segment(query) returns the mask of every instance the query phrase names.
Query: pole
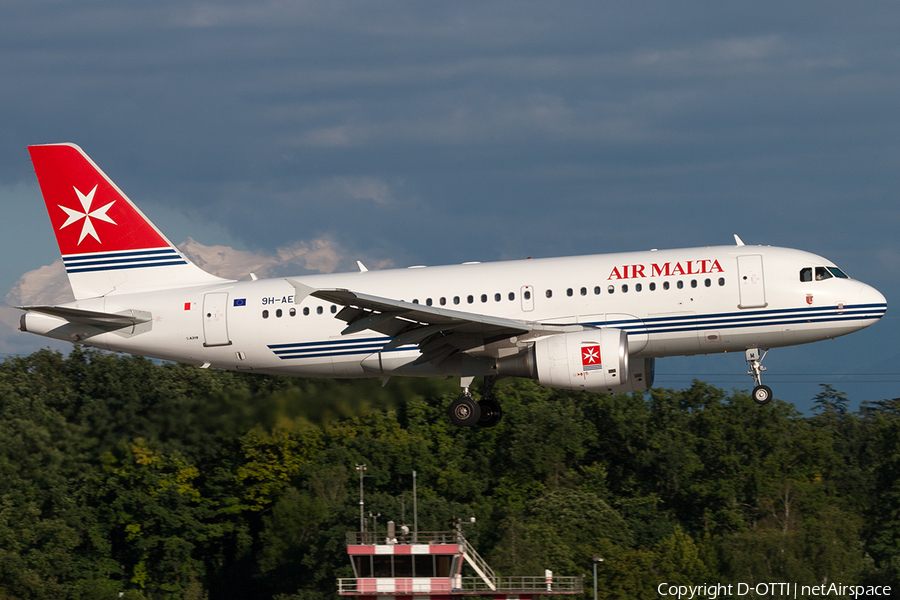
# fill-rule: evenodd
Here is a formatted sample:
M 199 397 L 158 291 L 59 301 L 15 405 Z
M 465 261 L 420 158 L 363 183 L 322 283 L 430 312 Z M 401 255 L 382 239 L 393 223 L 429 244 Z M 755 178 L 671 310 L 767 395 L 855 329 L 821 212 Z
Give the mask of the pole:
M 412 474 L 413 476 L 413 496 L 414 524 L 413 543 L 417 543 L 418 526 L 417 515 L 417 496 L 416 479 L 417 475 L 415 469 Z
M 597 582 L 597 566 L 599 562 L 604 562 L 604 559 L 596 555 L 592 557 L 593 562 L 594 592 L 594 600 L 597 600 L 598 593 Z
M 363 481 L 364 473 L 366 470 L 366 464 L 357 464 L 356 469 L 359 473 L 360 478 L 359 482 L 360 496 L 359 504 L 360 508 L 360 531 L 361 537 L 365 538 L 364 534 L 366 530 L 366 522 L 364 514 L 364 502 Z M 365 543 L 365 540 L 360 540 L 364 543 Z

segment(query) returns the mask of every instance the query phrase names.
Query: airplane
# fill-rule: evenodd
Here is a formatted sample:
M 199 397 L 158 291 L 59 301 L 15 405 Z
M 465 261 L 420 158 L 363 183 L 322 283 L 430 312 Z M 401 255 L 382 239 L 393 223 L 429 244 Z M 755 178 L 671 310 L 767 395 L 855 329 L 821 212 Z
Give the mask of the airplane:
M 491 427 L 499 424 L 503 411 L 493 392 L 494 382 L 503 377 L 531 378 L 546 387 L 604 393 L 643 391 L 653 386 L 656 358 L 743 351 L 755 386 L 751 397 L 762 406 L 772 399 L 772 390 L 760 382 L 767 349 L 831 339 L 874 325 L 887 311 L 886 298 L 873 287 L 852 279 L 826 258 L 795 249 L 745 245 L 736 234 L 734 246 L 706 247 L 369 271 L 360 261 L 358 272 L 243 280 L 222 279 L 198 268 L 156 227 L 79 146 L 67 143 L 28 146 L 75 301 L 57 305 L 22 306 L 21 331 L 107 350 L 208 367 L 265 374 L 330 378 L 458 376 L 462 392 L 447 408 L 454 425 Z M 476 377 L 485 377 L 480 402 L 469 390 Z

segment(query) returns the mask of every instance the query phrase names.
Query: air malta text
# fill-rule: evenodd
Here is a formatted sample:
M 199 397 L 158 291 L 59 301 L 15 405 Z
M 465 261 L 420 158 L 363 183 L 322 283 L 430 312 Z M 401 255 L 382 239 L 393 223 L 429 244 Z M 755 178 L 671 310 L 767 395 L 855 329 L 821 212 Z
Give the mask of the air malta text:
M 650 265 L 626 265 L 614 267 L 607 280 L 673 276 L 682 275 L 698 275 L 724 272 L 718 260 L 708 259 L 700 260 L 658 264 L 654 263 Z

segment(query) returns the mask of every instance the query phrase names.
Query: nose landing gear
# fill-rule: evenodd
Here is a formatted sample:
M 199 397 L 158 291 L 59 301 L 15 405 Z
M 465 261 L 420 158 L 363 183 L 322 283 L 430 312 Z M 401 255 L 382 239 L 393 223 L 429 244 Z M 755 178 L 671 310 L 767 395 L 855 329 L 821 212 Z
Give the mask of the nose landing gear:
M 773 395 L 772 390 L 767 386 L 761 384 L 761 372 L 767 369 L 760 364 L 767 354 L 768 349 L 763 349 L 760 356 L 760 349 L 756 348 L 746 349 L 745 357 L 750 369 L 748 373 L 754 380 L 755 386 L 752 392 L 753 399 L 757 404 L 762 405 L 768 404 L 771 400 Z

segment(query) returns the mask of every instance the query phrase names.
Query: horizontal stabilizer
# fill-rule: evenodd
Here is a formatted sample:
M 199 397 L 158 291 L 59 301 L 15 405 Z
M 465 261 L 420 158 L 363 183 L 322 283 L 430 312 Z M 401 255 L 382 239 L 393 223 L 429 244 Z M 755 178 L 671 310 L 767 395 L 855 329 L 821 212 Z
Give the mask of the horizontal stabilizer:
M 87 325 L 108 329 L 114 329 L 133 326 L 151 321 L 152 317 L 151 313 L 145 311 L 127 310 L 117 314 L 85 310 L 76 308 L 44 305 L 42 306 L 21 306 L 16 308 L 28 311 L 40 313 L 60 318 L 72 323 Z

